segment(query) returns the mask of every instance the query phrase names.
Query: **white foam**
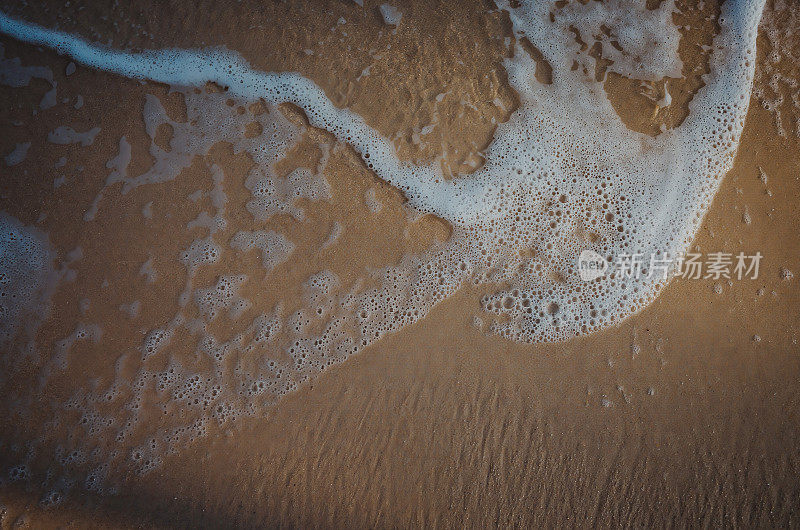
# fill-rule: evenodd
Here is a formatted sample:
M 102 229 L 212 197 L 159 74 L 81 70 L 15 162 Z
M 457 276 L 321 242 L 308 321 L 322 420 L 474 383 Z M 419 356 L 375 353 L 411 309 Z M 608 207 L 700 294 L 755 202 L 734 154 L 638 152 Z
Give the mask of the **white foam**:
M 84 132 L 78 132 L 68 126 L 59 126 L 48 134 L 48 139 L 51 143 L 63 145 L 78 143 L 83 146 L 88 146 L 92 144 L 96 136 L 100 131 L 100 127 L 96 127 Z
M 375 214 L 380 213 L 383 207 L 383 205 L 377 197 L 375 188 L 371 186 L 365 193 L 365 202 L 369 211 Z
M 240 231 L 232 238 L 230 243 L 231 247 L 242 252 L 246 252 L 257 247 L 261 252 L 261 262 L 263 267 L 269 271 L 281 263 L 285 262 L 290 256 L 294 249 L 294 244 L 290 241 L 282 234 L 272 231 L 257 230 L 255 231 Z
M 247 277 L 242 275 L 233 276 L 231 275 L 226 275 L 219 278 L 216 285 L 207 289 L 198 289 L 194 295 L 196 304 L 203 318 L 208 321 L 214 320 L 219 313 L 224 309 L 229 310 L 231 317 L 235 319 L 238 314 L 249 306 L 249 302 L 239 296 L 238 292 L 241 285 L 247 281 Z
M 156 281 L 158 275 L 153 266 L 153 258 L 151 257 L 141 265 L 139 272 L 140 275 L 145 277 L 148 283 L 152 283 Z
M 381 178 L 405 192 L 411 207 L 443 217 L 455 227 L 447 245 L 419 258 L 408 258 L 401 266 L 382 271 L 384 286 L 361 296 L 356 304 L 373 316 L 360 322 L 363 345 L 424 315 L 435 303 L 453 293 L 464 282 L 506 282 L 511 288 L 484 299 L 484 308 L 510 317 L 490 329 L 520 341 L 560 340 L 611 325 L 646 305 L 665 284 L 657 278 L 581 281 L 574 265 L 581 251 L 589 249 L 608 257 L 636 253 L 678 254 L 689 245 L 720 182 L 732 164 L 749 101 L 755 55 L 756 29 L 764 1 L 725 2 L 711 59 L 711 71 L 690 105 L 690 115 L 680 126 L 653 138 L 628 129 L 618 118 L 599 83 L 570 67 L 579 52 L 571 26 L 587 39 L 604 23 L 624 50 L 602 49 L 614 59 L 613 71 L 646 79 L 677 75 L 681 65 L 677 52 L 677 29 L 671 21 L 673 2 L 664 2 L 656 11 L 594 2 L 559 10 L 547 2 L 525 2 L 509 11 L 516 36 L 529 38 L 553 67 L 552 85 L 535 81 L 536 62 L 518 47 L 515 56 L 505 62 L 510 84 L 520 95 L 520 106 L 508 122 L 499 125 L 494 140 L 485 153 L 486 164 L 472 175 L 446 181 L 437 163 L 425 167 L 401 162 L 390 143 L 351 111 L 337 108 L 313 82 L 295 73 L 264 73 L 253 70 L 239 55 L 222 49 L 153 51 L 133 54 L 91 45 L 75 37 L 1 16 L 0 30 L 27 42 L 49 46 L 84 64 L 134 78 L 184 86 L 203 86 L 208 80 L 228 88 L 228 95 L 247 101 L 293 102 L 305 110 L 312 125 L 328 130 L 354 147 Z M 247 207 L 260 221 L 282 211 L 304 218 L 270 175 L 247 177 L 254 199 Z M 149 99 L 145 114 L 159 118 L 146 122 L 152 138 L 155 122 L 187 127 L 168 120 L 159 103 Z M 174 139 L 172 154 L 162 156 L 170 176 L 189 163 L 176 164 Z M 199 146 L 188 144 L 176 150 L 188 158 Z M 163 179 L 164 167 L 157 163 L 151 173 Z
M 127 169 L 131 159 L 131 146 L 124 135 L 119 140 L 119 154 L 106 163 L 106 167 L 113 170 L 109 175 L 103 188 L 98 193 L 84 216 L 84 221 L 93 221 L 97 213 L 100 201 L 106 188 L 116 183 L 124 181 L 127 175 Z
M 50 246 L 47 236 L 34 227 L 23 225 L 19 220 L 0 211 L 0 352 L 8 353 L 13 340 L 18 342 L 24 350 L 29 350 L 35 338 L 35 333 L 39 325 L 49 312 L 50 297 L 57 281 L 57 275 L 53 267 L 55 253 Z
M 570 2 L 556 10 L 548 2 L 528 2 L 514 12 L 517 18 L 515 30 L 534 35 L 537 44 L 542 43 L 540 30 L 546 29 L 539 23 L 548 20 L 549 13 L 553 13 L 553 21 L 546 25 L 551 32 L 554 26 L 562 35 L 574 28 L 585 45 L 590 48 L 596 43 L 602 43 L 604 58 L 613 62 L 607 69 L 632 78 L 654 81 L 665 77 L 680 78 L 682 63 L 677 53 L 680 36 L 678 28 L 672 21 L 672 15 L 675 10 L 675 0 L 664 0 L 654 9 L 648 8 L 644 2 L 633 2 L 622 0 L 605 0 L 601 2 Z M 579 50 L 580 45 L 576 42 L 569 45 L 575 53 Z M 550 53 L 560 53 L 554 49 Z
M 127 314 L 130 319 L 135 319 L 139 314 L 141 307 L 141 303 L 138 299 L 128 304 L 120 304 L 119 309 Z
M 399 24 L 399 23 L 402 18 L 402 13 L 395 7 L 389 4 L 384 3 L 379 6 L 380 11 L 383 19 L 386 24 L 395 26 Z
M 797 29 L 800 25 L 800 3 L 784 0 L 774 0 L 766 10 L 760 25 L 767 44 L 766 60 L 758 62 L 754 94 L 761 102 L 762 106 L 773 114 L 779 134 L 785 137 L 793 136 L 800 137 L 800 48 L 797 37 Z
M 14 166 L 19 164 L 24 161 L 27 155 L 29 149 L 31 145 L 31 142 L 24 142 L 16 144 L 16 145 L 13 151 L 6 155 L 4 159 L 7 166 Z
M 172 121 L 156 96 L 147 96 L 143 114 L 153 165 L 141 174 L 129 173 L 130 147 L 122 137 L 106 184 L 121 183 L 121 192 L 174 179 L 217 142 L 230 142 L 235 153 L 246 153 L 255 163 L 245 180 L 253 226 L 231 236 L 220 227 L 248 218 L 246 212 L 229 212 L 221 167 L 209 166 L 213 189 L 189 195 L 200 206 L 211 203 L 187 228 L 204 232 L 177 256 L 157 256 L 159 264 L 177 259 L 186 266 L 187 278 L 175 317 L 142 330 L 144 339 L 117 360 L 117 379 L 107 388 L 94 388 L 92 379 L 65 406 L 80 411 L 84 433 L 62 457 L 85 459 L 91 467 L 85 487 L 105 491 L 105 463 L 120 457 L 142 474 L 159 466 L 163 456 L 206 434 L 211 417 L 223 424 L 239 416 L 257 413 L 331 365 L 344 360 L 386 334 L 424 317 L 432 307 L 468 282 L 476 285 L 506 283 L 509 287 L 482 300 L 484 310 L 509 316 L 494 322 L 490 314 L 475 318 L 476 327 L 522 341 L 558 340 L 611 325 L 645 305 L 664 284 L 646 279 L 581 281 L 573 260 L 586 249 L 614 257 L 622 252 L 677 251 L 686 248 L 733 157 L 748 103 L 759 3 L 726 3 L 714 47 L 705 87 L 694 97 L 689 118 L 679 127 L 652 138 L 626 129 L 612 109 L 599 83 L 569 68 L 576 57 L 590 65 L 566 26 L 573 24 L 587 40 L 605 8 L 598 1 L 568 8 L 551 24 L 545 14 L 553 2 L 509 8 L 517 37 L 527 36 L 553 66 L 553 84 L 542 85 L 535 78 L 536 63 L 519 47 L 505 65 L 521 104 L 508 123 L 500 125 L 481 170 L 449 182 L 442 177 L 439 161 L 425 167 L 399 161 L 391 144 L 348 110 L 336 109 L 313 83 L 295 74 L 266 74 L 254 71 L 238 56 L 224 50 L 150 52 L 138 55 L 118 52 L 0 16 L 0 31 L 71 54 L 77 62 L 138 78 L 166 82 L 186 100 L 186 122 Z M 327 201 L 333 192 L 324 177 L 329 145 L 315 170 L 297 169 L 282 179 L 273 166 L 301 137 L 304 127 L 291 123 L 274 105 L 290 100 L 305 109 L 312 124 L 329 129 L 354 147 L 381 178 L 403 190 L 410 201 L 409 220 L 434 212 L 454 225 L 452 238 L 420 255 L 407 255 L 397 265 L 367 272 L 346 292 L 335 274 L 325 269 L 310 275 L 303 287 L 301 308 L 278 305 L 266 313 L 247 316 L 252 304 L 238 292 L 249 278 L 226 270 L 212 280 L 197 271 L 219 265 L 237 267 L 237 252 L 259 252 L 266 270 L 254 272 L 266 282 L 275 281 L 274 266 L 292 261 L 294 230 L 282 234 L 264 229 L 262 222 L 282 213 L 304 223 L 306 201 Z M 626 32 L 628 49 L 649 55 L 643 72 L 637 62 L 621 58 L 614 71 L 648 77 L 671 75 L 680 64 L 675 53 L 675 27 L 666 27 L 673 4 L 665 0 L 656 14 L 627 13 L 631 20 L 609 21 L 611 33 Z M 0 252 L 5 233 L 32 242 L 8 264 L 0 259 L 0 277 L 8 269 L 27 306 L 43 312 L 48 298 L 37 294 L 41 285 L 51 285 L 52 255 L 43 233 L 0 215 Z M 56 347 L 55 355 L 39 381 L 67 365 L 75 341 L 101 339 L 101 327 L 80 322 Z M 118 306 L 137 324 L 145 322 L 147 298 Z M 150 256 L 141 269 L 141 289 L 161 288 L 145 281 L 170 281 L 166 275 L 157 276 Z M 0 316 L 0 332 L 9 322 L 25 341 L 22 310 Z M 8 60 L 14 79 L 49 71 Z M 337 245 L 346 226 L 333 219 L 331 233 L 319 250 Z M 187 332 L 197 337 L 197 357 L 179 354 Z M 371 216 L 383 212 L 373 188 L 362 199 Z M 168 203 L 143 208 L 144 218 L 170 216 Z M 242 107 L 263 97 L 266 113 L 240 112 Z M 90 452 L 104 440 L 121 444 L 97 457 Z M 208 80 L 229 89 L 222 92 L 190 89 Z M 173 131 L 167 148 L 155 139 L 164 124 Z M 244 133 L 255 118 L 264 132 L 251 139 Z M 164 414 L 147 415 L 145 403 L 163 408 Z M 65 258 L 65 267 L 83 255 L 78 248 Z M 130 363 L 139 369 L 132 379 L 124 376 Z M 651 36 L 663 43 L 658 50 L 648 49 Z M 229 318 L 220 326 L 211 322 L 220 316 Z M 61 419 L 63 410 L 55 405 L 54 415 Z M 110 404 L 118 413 L 106 416 Z M 636 36 L 637 20 L 644 29 Z
M 28 86 L 31 80 L 36 78 L 46 80 L 52 85 L 54 84 L 53 75 L 51 68 L 40 66 L 22 66 L 20 58 L 5 58 L 5 48 L 0 42 L 0 84 L 13 87 L 21 87 Z M 0 14 L 0 18 L 5 17 L 5 14 Z

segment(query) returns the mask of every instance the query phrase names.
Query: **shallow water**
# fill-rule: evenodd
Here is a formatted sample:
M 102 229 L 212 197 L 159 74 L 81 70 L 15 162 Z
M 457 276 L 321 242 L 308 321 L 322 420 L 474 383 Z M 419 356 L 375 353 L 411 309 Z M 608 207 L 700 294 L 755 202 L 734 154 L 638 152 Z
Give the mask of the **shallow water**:
M 184 451 L 288 408 L 287 394 L 301 399 L 315 388 L 337 388 L 327 371 L 368 347 L 379 350 L 392 333 L 423 326 L 430 312 L 450 311 L 453 326 L 487 339 L 481 347 L 499 351 L 513 347 L 500 335 L 523 343 L 591 339 L 647 307 L 667 283 L 645 262 L 638 278 L 612 269 L 624 255 L 675 256 L 689 250 L 722 179 L 733 165 L 749 105 L 760 3 L 724 4 L 708 46 L 699 45 L 688 27 L 662 27 L 676 7 L 664 1 L 658 10 L 639 10 L 608 4 L 558 9 L 541 4 L 507 9 L 509 56 L 501 63 L 517 101 L 496 103 L 509 112 L 490 142 L 464 171 L 448 174 L 445 154 L 417 163 L 403 157 L 397 143 L 371 126 L 376 120 L 336 105 L 311 79 L 298 74 L 268 74 L 248 65 L 235 48 L 124 53 L 4 18 L 4 32 L 68 53 L 63 59 L 4 39 L 3 77 L 17 130 L 5 163 L 10 172 L 4 206 L 4 274 L 15 302 L 3 305 L 5 421 L 11 426 L 8 481 L 39 484 L 44 506 L 57 505 L 74 492 L 120 493 L 132 481 L 168 471 Z M 420 144 L 446 121 L 446 86 L 428 96 L 434 111 L 411 140 Z M 582 390 L 600 410 L 635 401 L 626 385 L 608 383 L 613 391 Z M 588 281 L 580 275 L 578 256 L 588 249 L 610 264 L 610 274 Z M 619 108 L 619 89 L 627 80 L 641 89 L 645 112 L 633 96 Z M 731 278 L 707 277 L 716 296 L 737 288 Z M 618 14 L 605 37 L 595 35 L 607 8 Z M 394 24 L 381 17 L 386 32 L 401 32 L 413 17 L 407 12 Z M 413 341 L 422 349 L 436 343 L 439 326 Z M 789 283 L 792 264 L 784 262 L 774 275 Z M 635 360 L 646 350 L 635 339 L 627 352 Z M 755 204 L 735 217 L 762 219 Z M 465 315 L 445 304 L 451 296 L 467 306 Z M 760 249 L 710 247 L 706 252 L 744 250 L 749 257 Z M 630 120 L 630 114 L 651 114 L 649 125 Z M 682 41 L 704 51 L 698 55 L 682 52 Z M 771 198 L 770 176 L 757 181 Z M 22 190 L 33 172 L 36 184 L 29 193 Z M 350 24 L 337 20 L 334 29 L 346 33 Z M 634 395 L 655 396 L 655 385 Z M 760 344 L 763 331 L 744 340 Z M 569 351 L 575 340 L 553 346 Z M 125 77 L 167 83 L 132 82 Z M 696 70 L 703 82 L 693 87 Z

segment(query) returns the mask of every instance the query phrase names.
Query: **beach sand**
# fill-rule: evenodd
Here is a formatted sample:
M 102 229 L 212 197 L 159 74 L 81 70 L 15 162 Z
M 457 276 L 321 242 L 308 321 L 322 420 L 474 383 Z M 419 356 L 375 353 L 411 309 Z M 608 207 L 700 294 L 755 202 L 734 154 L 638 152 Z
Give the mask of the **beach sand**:
M 83 482 L 83 464 L 55 466 L 53 454 L 84 439 L 103 453 L 132 451 L 130 443 L 83 432 L 80 411 L 58 408 L 81 390 L 105 389 L 116 380 L 134 381 L 141 363 L 136 349 L 150 330 L 173 318 L 188 273 L 175 257 L 202 232 L 185 226 L 213 204 L 213 164 L 224 171 L 226 237 L 250 226 L 244 179 L 253 162 L 222 142 L 171 181 L 120 193 L 118 184 L 105 190 L 94 220 L 84 220 L 125 137 L 131 146 L 130 174 L 146 170 L 153 162 L 142 119 L 145 94 L 155 94 L 176 123 L 187 116 L 182 95 L 162 86 L 125 79 L 83 67 L 66 76 L 70 59 L 2 37 L 6 57 L 52 68 L 57 84 L 58 104 L 45 110 L 39 104 L 52 85 L 39 79 L 20 89 L 0 85 L 1 155 L 32 142 L 23 162 L 0 167 L 0 210 L 44 231 L 61 257 L 80 247 L 82 256 L 67 262 L 75 280 L 60 283 L 36 341 L 46 350 L 41 360 L 21 367 L 5 385 L 0 416 L 0 521 L 4 527 L 194 527 L 787 526 L 800 520 L 800 345 L 800 237 L 800 138 L 779 136 L 774 116 L 753 97 L 734 167 L 724 180 L 691 247 L 698 252 L 762 253 L 758 279 L 674 279 L 649 307 L 612 328 L 554 344 L 522 344 L 500 338 L 476 324 L 480 298 L 501 286 L 467 287 L 435 306 L 426 318 L 387 336 L 248 416 L 207 423 L 201 436 L 161 455 L 153 470 L 140 474 L 126 457 L 116 458 L 107 471 L 115 493 L 86 491 L 79 483 L 52 507 L 42 500 L 61 477 Z M 267 71 L 299 71 L 317 82 L 336 105 L 350 108 L 394 143 L 401 158 L 419 162 L 438 160 L 451 178 L 477 166 L 498 122 L 508 120 L 516 104 L 501 63 L 511 50 L 508 18 L 483 3 L 395 2 L 403 16 L 398 26 L 384 24 L 377 5 L 365 0 L 363 8 L 351 2 L 313 3 L 145 4 L 127 10 L 106 2 L 72 2 L 69 8 L 46 4 L 24 8 L 11 1 L 3 11 L 119 47 L 153 48 L 223 45 L 240 52 L 254 67 Z M 241 323 L 282 303 L 287 314 L 303 305 L 302 283 L 322 268 L 335 272 L 344 286 L 356 286 L 368 269 L 392 264 L 448 240 L 449 223 L 431 215 L 415 218 L 404 205 L 403 194 L 377 178 L 353 150 L 323 131 L 305 127 L 303 139 L 276 167 L 283 177 L 298 167 L 313 169 L 329 151 L 325 174 L 332 193 L 328 201 L 301 201 L 305 219 L 278 216 L 266 225 L 289 235 L 296 247 L 290 259 L 266 274 L 256 254 L 229 254 L 194 277 L 195 286 L 213 286 L 219 274 L 247 274 L 242 294 L 252 302 Z M 627 125 L 646 132 L 681 121 L 681 106 L 655 120 L 636 95 L 608 86 Z M 57 341 L 71 334 L 79 321 L 101 324 L 102 338 L 75 342 L 67 369 L 53 374 L 43 393 L 38 384 Z M 176 405 L 156 393 L 146 394 L 134 439 L 175 425 Z M 195 362 L 194 337 L 185 332 L 170 339 L 170 356 L 147 361 L 154 370 L 165 369 L 171 359 Z M 101 127 L 91 146 L 48 144 L 48 133 L 62 124 L 80 131 Z M 212 324 L 217 335 L 230 338 L 242 325 L 224 315 Z M 714 24 L 699 23 L 691 42 L 708 40 Z M 297 109 L 285 105 L 279 112 L 301 126 L 306 118 Z M 414 136 L 437 115 L 438 125 L 424 143 Z M 27 461 L 31 477 L 12 481 L 10 470 Z M 136 299 L 142 307 L 133 320 L 119 307 Z M 363 198 L 370 188 L 383 209 L 373 213 Z M 117 418 L 125 393 L 104 411 Z M 336 226 L 342 233 L 332 246 L 322 248 Z M 703 54 L 683 62 L 702 71 Z M 765 36 L 759 39 L 759 62 L 766 61 Z M 258 112 L 237 101 L 229 102 L 243 113 Z M 687 100 L 698 86 L 684 79 Z M 141 267 L 152 258 L 153 282 Z

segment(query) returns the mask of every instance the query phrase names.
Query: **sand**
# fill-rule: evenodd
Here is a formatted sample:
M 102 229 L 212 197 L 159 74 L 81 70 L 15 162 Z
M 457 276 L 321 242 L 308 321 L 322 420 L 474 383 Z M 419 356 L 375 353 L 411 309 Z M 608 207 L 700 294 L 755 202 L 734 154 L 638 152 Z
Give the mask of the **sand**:
M 117 154 L 122 134 L 132 145 L 131 171 L 147 169 L 151 161 L 142 121 L 144 94 L 156 94 L 176 121 L 184 112 L 180 96 L 161 86 L 142 84 L 83 68 L 66 77 L 69 60 L 1 38 L 6 56 L 53 68 L 60 104 L 32 115 L 50 86 L 41 80 L 22 90 L 0 86 L 3 155 L 23 141 L 34 142 L 22 164 L 0 167 L 0 209 L 45 231 L 63 255 L 80 246 L 83 257 L 70 265 L 77 275 L 55 293 L 50 317 L 39 330 L 37 343 L 50 345 L 72 332 L 77 322 L 102 322 L 103 340 L 79 343 L 71 353 L 69 369 L 54 378 L 43 397 L 35 391 L 45 361 L 25 367 L 3 389 L 0 443 L 2 526 L 24 523 L 34 527 L 177 527 L 640 526 L 786 526 L 798 523 L 800 501 L 797 391 L 800 372 L 800 286 L 783 271 L 800 272 L 800 149 L 800 139 L 779 137 L 774 118 L 754 97 L 734 168 L 725 178 L 692 247 L 701 252 L 763 253 L 758 280 L 674 280 L 651 305 L 617 327 L 561 343 L 529 345 L 503 340 L 473 325 L 481 297 L 493 289 L 465 289 L 436 306 L 428 317 L 372 345 L 251 416 L 209 425 L 207 434 L 164 457 L 156 469 L 140 476 L 124 458 L 109 470 L 119 491 L 105 496 L 75 486 L 56 507 L 43 506 L 48 468 L 69 476 L 52 462 L 55 447 L 80 442 L 79 412 L 65 413 L 59 426 L 46 421 L 79 388 L 105 388 L 117 378 L 135 378 L 135 356 L 118 365 L 119 356 L 141 342 L 144 332 L 171 318 L 187 272 L 174 257 L 198 235 L 184 228 L 211 200 L 187 198 L 196 190 L 212 188 L 211 174 L 199 160 L 169 184 L 106 192 L 95 222 L 82 219 L 109 172 L 105 163 Z M 515 103 L 500 66 L 510 28 L 502 16 L 467 4 L 397 3 L 404 17 L 395 32 L 368 0 L 364 9 L 344 1 L 325 7 L 302 4 L 167 6 L 160 3 L 128 10 L 94 1 L 79 9 L 9 6 L 8 12 L 119 46 L 156 47 L 225 44 L 264 70 L 298 70 L 318 82 L 335 103 L 355 110 L 387 137 L 396 138 L 399 154 L 411 161 L 443 156 L 443 165 L 455 174 L 491 141 L 495 122 L 507 119 Z M 252 276 L 245 293 L 254 303 L 247 316 L 271 309 L 277 301 L 300 306 L 300 284 L 324 265 L 353 286 L 367 268 L 390 264 L 450 237 L 448 223 L 430 216 L 414 219 L 404 210 L 402 194 L 377 179 L 353 152 L 323 132 L 309 129 L 302 143 L 282 162 L 281 172 L 317 165 L 324 144 L 333 150 L 325 175 L 332 188 L 332 201 L 303 203 L 307 217 L 302 223 L 282 216 L 272 224 L 289 234 L 299 249 L 266 280 L 255 254 L 246 259 L 227 259 L 198 275 L 196 285 L 212 285 L 220 271 L 241 270 Z M 243 177 L 252 162 L 221 144 L 204 158 L 224 169 L 230 233 L 249 222 Z M 44 141 L 49 131 L 64 123 L 82 131 L 97 126 L 102 129 L 92 146 L 56 146 Z M 423 147 L 413 143 L 413 133 L 430 120 L 436 95 L 449 90 L 436 138 Z M 144 408 L 143 430 L 172 421 L 155 393 Z M 191 336 L 172 340 L 172 355 L 189 360 L 195 355 Z M 10 481 L 8 469 L 29 460 L 33 479 Z M 118 306 L 139 299 L 143 309 L 132 324 Z M 377 215 L 371 214 L 363 196 L 372 187 L 384 206 Z M 336 222 L 344 229 L 335 246 L 319 251 Z M 139 270 L 150 257 L 158 276 L 149 284 Z M 219 334 L 231 334 L 238 324 L 224 319 L 215 323 Z M 296 109 L 283 108 L 289 119 L 303 121 Z M 64 173 L 68 182 L 55 189 L 53 179 Z M 64 170 L 53 168 L 61 156 L 69 158 Z M 626 111 L 635 118 L 637 105 L 632 97 Z M 83 108 L 73 109 L 78 93 L 84 98 Z M 242 19 L 257 29 L 241 32 Z M 35 456 L 25 457 L 35 440 Z M 356 80 L 371 63 L 370 74 Z

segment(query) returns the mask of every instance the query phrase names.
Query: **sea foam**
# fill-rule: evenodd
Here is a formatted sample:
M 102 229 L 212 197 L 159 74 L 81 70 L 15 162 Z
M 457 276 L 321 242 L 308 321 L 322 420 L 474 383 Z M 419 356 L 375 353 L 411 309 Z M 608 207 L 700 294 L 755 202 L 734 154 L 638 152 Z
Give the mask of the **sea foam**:
M 682 64 L 677 54 L 678 30 L 671 21 L 673 2 L 662 2 L 658 9 L 631 8 L 629 3 L 593 3 L 559 10 L 550 2 L 524 2 L 517 7 L 501 6 L 509 12 L 517 40 L 528 39 L 552 67 L 552 84 L 536 81 L 537 60 L 518 46 L 515 55 L 504 62 L 510 84 L 519 93 L 520 105 L 509 121 L 499 125 L 480 170 L 453 180 L 444 179 L 439 164 L 415 165 L 398 160 L 393 145 L 352 112 L 335 106 L 314 82 L 296 73 L 266 73 L 253 70 L 240 55 L 224 49 L 148 51 L 132 54 L 92 44 L 74 36 L 0 15 L 0 31 L 28 43 L 50 47 L 86 65 L 128 77 L 187 87 L 213 82 L 228 88 L 230 96 L 246 101 L 291 102 L 304 109 L 312 125 L 328 130 L 353 147 L 380 178 L 403 191 L 414 209 L 446 219 L 454 228 L 450 241 L 422 256 L 410 256 L 400 266 L 375 273 L 383 280 L 382 287 L 359 295 L 353 315 L 370 314 L 370 318 L 357 318 L 362 346 L 427 314 L 431 307 L 466 283 L 500 283 L 509 287 L 482 300 L 484 309 L 506 316 L 490 326 L 492 331 L 523 342 L 555 341 L 607 327 L 647 305 L 667 282 L 658 276 L 631 278 L 610 276 L 584 282 L 576 269 L 577 257 L 588 249 L 612 262 L 624 254 L 676 256 L 690 244 L 723 176 L 732 165 L 748 107 L 755 61 L 755 41 L 763 0 L 724 3 L 704 85 L 690 102 L 690 114 L 681 125 L 653 137 L 628 129 L 615 112 L 600 83 L 572 66 L 581 51 L 574 34 L 590 35 L 602 21 L 623 48 L 611 53 L 616 73 L 646 80 L 678 75 Z
M 120 461 L 142 475 L 161 465 L 165 455 L 208 433 L 211 419 L 222 425 L 240 415 L 257 414 L 328 367 L 345 360 L 382 336 L 423 318 L 433 306 L 466 284 L 484 286 L 483 309 L 498 316 L 482 328 L 515 340 L 533 342 L 562 340 L 609 326 L 644 307 L 667 282 L 659 276 L 630 278 L 612 274 L 592 279 L 582 277 L 575 261 L 587 250 L 612 262 L 624 254 L 676 254 L 687 249 L 736 151 L 751 93 L 757 27 L 763 2 L 725 2 L 710 57 L 710 67 L 683 123 L 654 137 L 628 129 L 615 112 L 601 83 L 574 63 L 592 64 L 583 47 L 600 29 L 614 34 L 623 50 L 609 51 L 615 74 L 646 81 L 680 76 L 679 33 L 671 20 L 674 3 L 666 0 L 655 10 L 612 0 L 584 3 L 535 2 L 500 6 L 508 11 L 519 46 L 504 67 L 521 103 L 508 122 L 499 125 L 480 169 L 452 180 L 445 179 L 437 162 L 424 167 L 399 160 L 392 145 L 354 113 L 336 107 L 313 82 L 297 74 L 255 72 L 238 54 L 222 49 L 121 52 L 0 15 L 0 31 L 29 43 L 50 47 L 83 64 L 133 78 L 167 83 L 184 97 L 186 121 L 172 120 L 156 96 L 147 95 L 142 110 L 153 166 L 136 174 L 127 138 L 113 138 L 119 149 L 107 164 L 108 176 L 83 220 L 93 224 L 113 189 L 125 194 L 138 187 L 171 181 L 220 142 L 230 142 L 235 153 L 246 153 L 254 164 L 243 184 L 250 193 L 245 212 L 233 212 L 225 193 L 223 168 L 211 164 L 212 190 L 190 195 L 194 202 L 207 194 L 210 207 L 185 227 L 199 233 L 177 256 L 187 274 L 174 316 L 145 331 L 132 356 L 124 353 L 116 362 L 117 379 L 100 388 L 74 377 L 75 396 L 48 411 L 58 421 L 77 411 L 82 434 L 56 449 L 58 460 L 66 469 L 79 463 L 88 470 L 83 487 L 104 492 L 111 463 Z M 432 213 L 452 224 L 452 237 L 420 254 L 407 254 L 399 264 L 367 272 L 371 277 L 357 287 L 346 285 L 332 271 L 322 270 L 305 279 L 300 310 L 264 309 L 243 286 L 262 271 L 221 270 L 212 284 L 202 284 L 202 272 L 250 252 L 258 256 L 268 279 L 299 252 L 289 236 L 262 226 L 281 213 L 304 223 L 308 203 L 329 200 L 332 192 L 323 172 L 331 148 L 325 145 L 318 170 L 298 169 L 279 179 L 273 167 L 299 141 L 304 131 L 274 107 L 288 100 L 304 109 L 312 125 L 328 130 L 353 147 L 379 177 L 404 192 L 416 214 Z M 60 274 L 53 269 L 56 253 L 43 232 L 0 212 L 0 350 L 20 338 L 29 352 L 35 352 L 34 338 Z M 102 342 L 103 325 L 77 322 L 59 342 L 39 375 L 39 391 L 77 360 L 82 341 Z M 48 68 L 28 67 L 0 55 L 0 83 L 24 87 L 31 77 L 53 78 Z M 79 133 L 61 128 L 56 140 L 91 145 L 95 135 L 114 134 L 108 130 Z M 156 279 L 158 260 L 151 256 L 141 265 L 142 295 Z M 264 100 L 268 111 L 252 116 L 226 104 L 231 97 L 243 103 Z M 145 303 L 134 299 L 118 307 L 132 320 L 149 309 Z M 366 209 L 376 215 L 384 207 L 371 187 L 364 197 Z M 188 331 L 195 339 L 197 355 L 186 355 L 177 340 Z M 347 228 L 336 221 L 321 250 L 334 245 Z M 537 78 L 537 65 L 544 60 L 552 67 L 552 80 Z M 215 333 L 215 323 L 225 319 L 234 325 L 232 336 Z M 168 148 L 155 140 L 162 126 L 173 131 Z M 196 89 L 209 81 L 228 88 L 227 92 Z M 135 376 L 122 377 L 123 361 L 135 367 Z M 29 356 L 6 355 L 2 361 L 25 363 Z M 52 403 L 41 394 L 30 393 L 31 403 Z M 12 476 L 29 473 L 25 462 L 12 470 Z M 154 216 L 152 201 L 141 212 L 145 220 Z M 82 255 L 78 248 L 62 262 L 67 265 Z M 523 44 L 527 39 L 539 53 L 535 58 Z M 257 121 L 259 136 L 244 134 Z M 667 96 L 657 104 L 671 105 Z

